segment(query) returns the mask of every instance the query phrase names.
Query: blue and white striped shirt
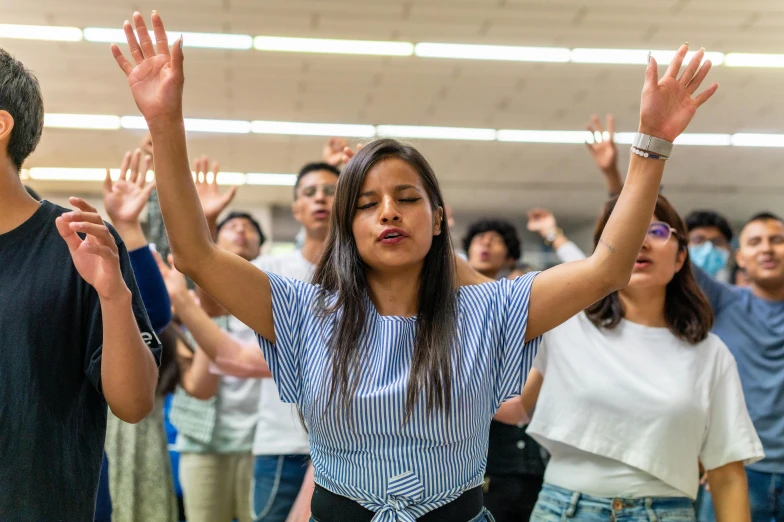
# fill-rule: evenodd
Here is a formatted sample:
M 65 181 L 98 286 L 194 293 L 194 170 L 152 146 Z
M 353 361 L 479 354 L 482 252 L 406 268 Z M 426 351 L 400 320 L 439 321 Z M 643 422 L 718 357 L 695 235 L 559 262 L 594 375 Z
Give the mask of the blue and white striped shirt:
M 307 423 L 316 482 L 330 491 L 352 499 L 376 513 L 373 522 L 409 522 L 459 497 L 464 491 L 483 484 L 490 420 L 502 402 L 519 394 L 539 346 L 539 338 L 525 345 L 529 298 L 534 274 L 527 274 L 514 281 L 507 280 L 461 288 L 458 295 L 458 344 L 461 355 L 461 369 L 452 376 L 452 406 L 449 418 L 440 410 L 428 415 L 421 396 L 410 419 L 404 425 L 406 392 L 415 340 L 416 318 L 380 316 L 368 297 L 365 331 L 359 340 L 362 370 L 360 383 L 350 411 L 344 411 L 338 398 L 327 408 L 331 371 L 328 341 L 337 322 L 334 315 L 325 319 L 314 313 L 319 287 L 267 273 L 271 284 L 276 344 L 258 337 L 283 402 L 298 403 Z

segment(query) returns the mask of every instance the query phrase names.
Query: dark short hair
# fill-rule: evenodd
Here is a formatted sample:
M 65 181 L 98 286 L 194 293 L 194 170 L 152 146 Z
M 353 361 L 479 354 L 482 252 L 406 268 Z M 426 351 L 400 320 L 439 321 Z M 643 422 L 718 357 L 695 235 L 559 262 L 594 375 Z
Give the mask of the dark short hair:
M 655 207 L 654 214 L 657 219 L 666 223 L 674 229 L 673 235 L 678 241 L 679 250 L 686 253 L 684 265 L 667 285 L 666 290 L 664 317 L 668 328 L 673 335 L 691 344 L 697 344 L 707 337 L 713 325 L 714 316 L 709 301 L 698 285 L 693 273 L 688 250 L 687 227 L 677 212 L 664 196 L 659 195 Z M 623 308 L 617 292 L 613 292 L 586 309 L 586 314 L 596 327 L 612 329 L 619 324 L 624 315 Z M 618 199 L 616 197 L 607 202 L 597 224 L 594 235 L 594 244 L 597 245 Z
M 260 225 L 256 219 L 249 213 L 241 211 L 231 211 L 217 226 L 217 233 L 219 233 L 222 227 L 230 221 L 234 219 L 246 219 L 252 224 L 259 235 L 260 241 L 260 246 L 263 245 L 266 240 L 265 236 L 262 231 Z
M 470 225 L 466 234 L 463 240 L 463 248 L 467 254 L 472 241 L 476 235 L 482 234 L 491 231 L 497 232 L 502 237 L 508 252 L 508 257 L 516 261 L 521 257 L 522 245 L 516 229 L 513 224 L 505 220 L 495 219 L 485 219 L 474 222 Z
M 712 227 L 717 228 L 727 241 L 728 243 L 732 241 L 733 237 L 733 231 L 727 219 L 717 212 L 710 210 L 695 210 L 686 216 L 685 223 L 689 232 L 696 228 L 705 228 Z
M 313 172 L 320 171 L 326 171 L 331 173 L 338 177 L 340 176 L 340 170 L 336 167 L 328 163 L 322 162 L 312 162 L 314 163 L 309 163 L 303 166 L 297 175 L 295 184 L 293 188 L 294 192 L 294 197 L 296 200 L 297 194 L 297 190 L 303 177 Z
M 26 159 L 35 149 L 40 139 L 42 133 L 44 117 L 44 111 L 43 100 L 38 80 L 21 62 L 17 60 L 6 51 L 0 48 L 0 109 L 9 113 L 13 119 L 14 123 L 7 149 L 7 154 L 17 169 L 21 169 L 22 165 Z
M 771 212 L 763 211 L 764 212 L 759 212 L 753 215 L 744 225 L 744 227 L 749 224 L 753 222 L 760 221 L 775 221 L 784 222 L 781 217 Z

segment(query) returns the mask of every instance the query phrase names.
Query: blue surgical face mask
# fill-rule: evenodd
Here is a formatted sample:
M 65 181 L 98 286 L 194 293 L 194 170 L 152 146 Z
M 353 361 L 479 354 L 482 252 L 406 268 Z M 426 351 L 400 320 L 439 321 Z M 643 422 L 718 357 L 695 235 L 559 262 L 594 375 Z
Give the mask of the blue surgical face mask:
M 727 265 L 729 257 L 729 252 L 723 249 L 715 247 L 711 241 L 707 241 L 699 245 L 689 246 L 689 251 L 692 262 L 713 278 Z

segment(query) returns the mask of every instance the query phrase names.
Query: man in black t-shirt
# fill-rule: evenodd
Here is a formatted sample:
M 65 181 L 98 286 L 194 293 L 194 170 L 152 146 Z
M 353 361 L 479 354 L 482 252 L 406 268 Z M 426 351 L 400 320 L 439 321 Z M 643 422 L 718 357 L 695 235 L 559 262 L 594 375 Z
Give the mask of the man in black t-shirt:
M 43 106 L 39 84 L 23 65 L 0 48 L 0 521 L 82 522 L 92 520 L 104 442 L 108 404 L 115 415 L 128 422 L 140 422 L 153 408 L 160 344 L 148 320 L 122 240 L 84 200 L 70 198 L 77 210 L 71 212 L 46 201 L 38 202 L 27 193 L 18 176 L 22 164 L 38 143 L 43 128 Z

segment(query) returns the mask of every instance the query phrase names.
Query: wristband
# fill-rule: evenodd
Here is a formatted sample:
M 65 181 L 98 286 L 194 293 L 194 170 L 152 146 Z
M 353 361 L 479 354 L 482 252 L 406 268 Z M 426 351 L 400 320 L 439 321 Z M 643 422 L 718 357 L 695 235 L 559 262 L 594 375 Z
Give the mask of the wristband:
M 639 156 L 647 158 L 656 159 L 667 160 L 668 158 L 664 156 L 656 154 L 652 152 L 645 151 L 632 146 L 631 148 L 631 152 Z
M 669 158 L 673 147 L 673 143 L 641 133 L 636 133 L 631 147 L 639 149 L 645 152 L 652 153 L 665 159 Z
M 544 238 L 544 241 L 547 246 L 551 246 L 556 239 L 560 236 L 564 234 L 561 228 L 558 228 L 554 231 L 549 232 Z

